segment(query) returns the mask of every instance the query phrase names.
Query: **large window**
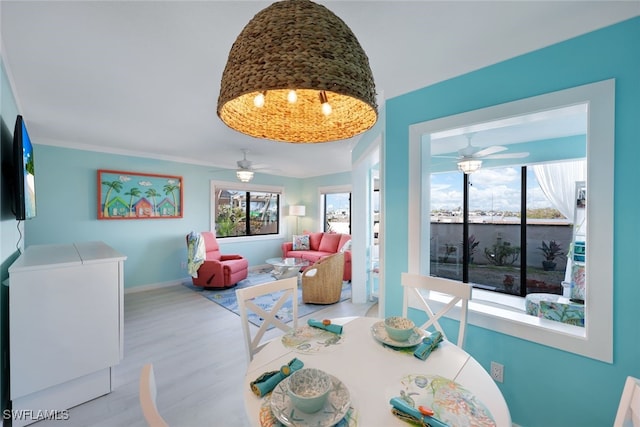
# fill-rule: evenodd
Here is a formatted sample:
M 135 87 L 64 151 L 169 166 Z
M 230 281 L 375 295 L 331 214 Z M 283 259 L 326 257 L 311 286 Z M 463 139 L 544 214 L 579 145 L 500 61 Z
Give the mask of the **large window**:
M 278 234 L 280 230 L 280 193 L 269 191 L 255 191 L 230 188 L 223 186 L 214 186 L 214 217 L 216 236 L 222 238 L 248 236 L 271 235 Z
M 563 294 L 568 251 L 572 247 L 576 228 L 572 225 L 574 214 L 567 218 L 548 200 L 541 188 L 532 167 L 522 166 L 485 168 L 466 176 L 459 171 L 431 174 L 431 274 L 474 284 L 476 288 L 524 297 L 530 293 Z M 553 165 L 561 169 L 570 168 L 572 163 L 561 162 Z M 466 234 L 467 248 L 462 244 Z M 466 198 L 469 204 L 462 203 Z
M 538 136 L 520 144 L 517 151 L 526 151 L 531 154 L 524 163 L 536 165 L 582 157 L 586 158 L 586 174 L 581 184 L 577 179 L 562 190 L 556 186 L 555 171 L 549 168 L 536 176 L 548 200 L 556 199 L 553 204 L 556 209 L 567 202 L 577 208 L 573 222 L 584 238 L 576 248 L 574 259 L 579 262 L 583 255 L 592 262 L 597 259 L 597 268 L 583 269 L 580 279 L 586 286 L 584 305 L 585 320 L 584 328 L 531 315 L 525 313 L 525 297 L 474 289 L 468 321 L 472 324 L 498 332 L 610 363 L 613 359 L 613 237 L 614 117 L 614 102 L 615 84 L 613 80 L 599 82 L 415 124 L 409 126 L 409 194 L 420 196 L 408 198 L 408 221 L 411 232 L 407 234 L 408 271 L 430 275 L 431 247 L 431 227 L 426 218 L 430 217 L 432 203 L 429 180 L 433 173 L 456 170 L 449 162 L 455 162 L 457 155 L 450 159 L 436 159 L 437 155 L 451 152 L 461 146 L 445 151 L 446 146 L 438 153 L 434 151 L 433 136 L 441 132 L 456 132 L 460 135 L 489 128 L 499 130 L 499 126 L 521 121 L 523 125 L 532 124 L 550 115 L 561 118 L 556 112 L 571 111 L 573 106 L 582 106 L 586 123 L 586 152 L 581 156 L 577 156 L 571 144 L 561 144 L 556 140 L 563 135 Z M 512 159 L 487 162 L 483 159 L 482 168 L 504 167 L 515 164 Z M 525 236 L 521 241 L 536 248 L 541 245 L 542 239 Z M 438 303 L 443 301 L 436 293 L 428 296 L 432 302 Z M 488 145 L 503 145 L 497 135 Z M 546 126 L 547 130 L 557 132 L 559 126 Z M 524 255 L 531 258 L 532 249 L 528 248 Z M 571 268 L 571 281 L 577 269 Z M 583 227 L 581 218 L 589 220 Z M 529 188 L 522 197 L 529 197 Z M 584 199 L 583 194 L 587 194 L 588 182 L 588 199 Z
M 351 223 L 350 219 L 351 209 L 351 192 L 328 192 L 326 193 L 322 193 L 322 200 L 324 216 L 324 227 L 323 231 L 328 232 L 351 234 Z

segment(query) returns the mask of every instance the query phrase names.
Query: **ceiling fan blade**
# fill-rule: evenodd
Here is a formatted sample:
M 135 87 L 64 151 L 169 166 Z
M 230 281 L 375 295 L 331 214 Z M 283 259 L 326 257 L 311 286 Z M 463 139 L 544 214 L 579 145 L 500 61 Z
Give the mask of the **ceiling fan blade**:
M 519 152 L 517 153 L 513 153 L 497 154 L 493 155 L 485 156 L 482 158 L 489 159 L 502 159 L 519 158 L 523 158 L 528 156 L 530 154 L 527 152 Z
M 460 158 L 460 156 L 450 155 L 433 155 L 432 158 L 436 158 L 451 159 L 456 159 Z
M 263 163 L 252 163 L 251 168 L 252 169 L 256 170 L 259 169 L 266 169 L 271 167 L 267 164 Z
M 507 147 L 501 146 L 490 146 L 488 147 L 480 150 L 474 153 L 473 157 L 483 157 L 507 150 Z

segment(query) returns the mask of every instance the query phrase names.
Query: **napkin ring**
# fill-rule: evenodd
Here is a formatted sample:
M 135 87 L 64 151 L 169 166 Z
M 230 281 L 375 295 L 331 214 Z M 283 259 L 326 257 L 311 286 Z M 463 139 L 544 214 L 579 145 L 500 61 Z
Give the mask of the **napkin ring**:
M 421 427 L 432 427 L 424 418 L 420 419 L 417 418 L 402 411 L 392 407 L 391 411 L 393 415 L 404 421 L 412 423 Z

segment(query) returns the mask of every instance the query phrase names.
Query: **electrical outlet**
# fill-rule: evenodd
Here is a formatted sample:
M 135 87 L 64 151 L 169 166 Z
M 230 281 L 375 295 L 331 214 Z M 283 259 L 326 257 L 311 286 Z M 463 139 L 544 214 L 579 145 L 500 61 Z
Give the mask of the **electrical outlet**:
M 491 377 L 497 382 L 503 383 L 504 366 L 501 364 L 492 361 L 491 364 L 491 369 L 490 371 Z
M 182 261 L 181 264 L 181 268 L 182 270 L 186 270 L 187 266 L 187 262 L 186 261 Z

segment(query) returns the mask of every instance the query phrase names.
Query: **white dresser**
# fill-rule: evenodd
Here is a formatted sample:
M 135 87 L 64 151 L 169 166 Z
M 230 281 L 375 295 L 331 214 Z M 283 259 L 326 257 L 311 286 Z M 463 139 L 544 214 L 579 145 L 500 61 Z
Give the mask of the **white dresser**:
M 123 359 L 123 265 L 126 257 L 102 242 L 84 242 L 70 244 L 29 246 L 9 269 L 10 381 L 10 395 L 14 414 L 24 411 L 25 416 L 14 417 L 13 426 L 25 425 L 37 420 L 31 418 L 44 411 L 62 411 L 84 402 L 111 392 L 111 368 Z

